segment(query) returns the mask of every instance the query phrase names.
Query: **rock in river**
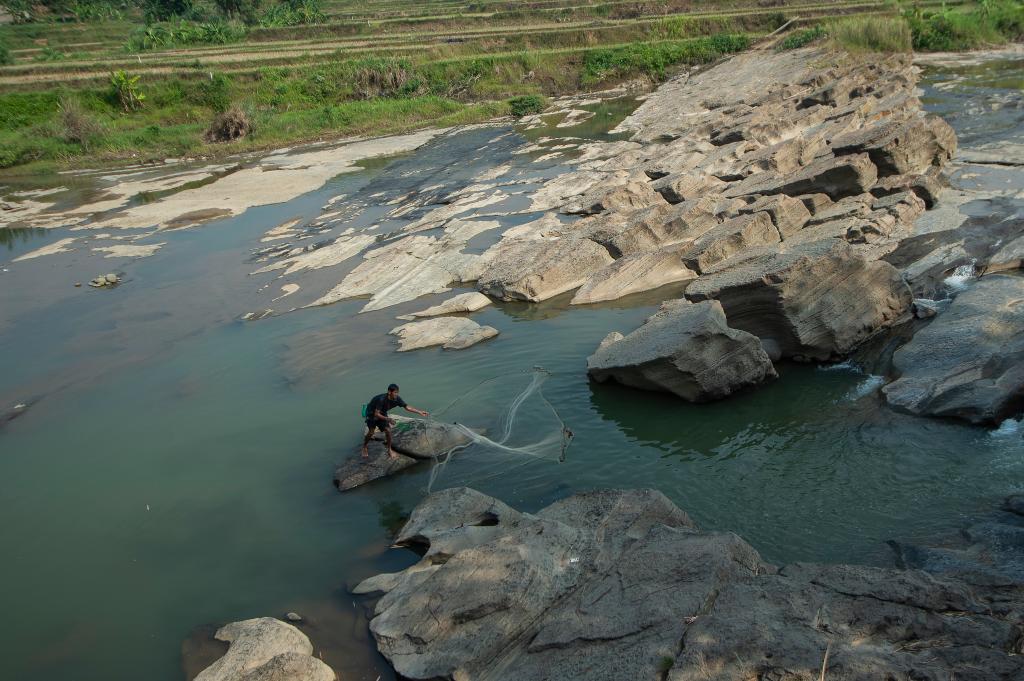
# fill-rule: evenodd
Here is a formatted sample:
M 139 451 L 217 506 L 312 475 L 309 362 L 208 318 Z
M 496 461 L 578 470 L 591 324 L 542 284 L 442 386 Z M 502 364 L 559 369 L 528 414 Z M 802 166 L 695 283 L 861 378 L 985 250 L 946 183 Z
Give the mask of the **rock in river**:
M 338 490 L 343 492 L 384 477 L 388 477 L 417 463 L 417 459 L 400 454 L 395 458 L 389 458 L 385 444 L 373 440 L 369 445 L 369 458 L 364 460 L 358 452 L 340 465 L 336 470 L 334 477 L 334 483 Z
M 442 455 L 456 447 L 468 444 L 470 439 L 465 430 L 457 425 L 437 421 L 394 416 L 396 423 L 393 429 L 393 448 L 398 452 L 419 459 L 431 459 Z
M 828 239 L 767 253 L 742 261 L 735 266 L 698 279 L 687 288 L 686 296 L 693 301 L 716 299 L 721 302 L 730 326 L 776 342 L 784 358 L 827 360 L 843 356 L 880 329 L 889 326 L 909 312 L 912 300 L 911 291 L 894 267 L 885 262 L 868 260 L 843 241 Z
M 626 295 L 651 290 L 665 285 L 695 278 L 698 274 L 684 265 L 681 258 L 682 247 L 675 245 L 653 251 L 628 255 L 620 258 L 592 275 L 577 292 L 570 304 L 586 304 L 617 299 Z
M 606 248 L 588 239 L 570 238 L 561 238 L 553 240 L 524 239 L 511 241 L 506 244 L 500 243 L 486 252 L 483 257 L 488 263 L 478 281 L 478 287 L 483 293 L 505 300 L 521 300 L 538 302 L 580 287 L 596 272 L 611 263 L 613 259 Z
M 588 374 L 599 382 L 611 379 L 636 388 L 671 392 L 691 402 L 703 402 L 722 398 L 744 387 L 760 383 L 777 375 L 757 336 L 728 327 L 721 305 L 716 300 L 693 304 L 685 300 L 667 302 L 637 330 L 620 339 L 608 338 L 588 360 Z
M 478 292 L 469 292 L 452 297 L 439 304 L 423 310 L 398 317 L 399 319 L 410 320 L 417 318 L 438 316 L 443 315 L 475 312 L 493 303 L 490 298 Z
M 399 337 L 399 346 L 398 351 L 402 352 L 440 345 L 445 349 L 454 350 L 467 348 L 475 344 L 498 335 L 499 331 L 489 326 L 482 326 L 465 317 L 439 317 L 421 321 L 411 322 L 392 329 L 389 333 Z
M 194 681 L 336 681 L 335 673 L 324 663 L 313 656 L 313 647 L 306 635 L 293 626 L 273 618 L 265 617 L 236 622 L 226 625 L 217 631 L 215 637 L 230 644 L 227 653 L 196 677 Z
M 520 513 L 497 500 L 463 487 L 430 494 L 414 511 L 395 543 L 420 549 L 422 561 L 404 571 L 370 578 L 356 587 L 358 593 L 385 592 L 376 605 L 370 627 L 379 649 L 403 679 L 430 679 L 544 681 L 553 679 L 693 681 L 859 679 L 916 679 L 974 681 L 1020 678 L 1024 671 L 1018 614 L 1024 602 L 1020 587 L 997 589 L 922 573 L 863 566 L 795 564 L 780 569 L 763 561 L 756 550 L 733 533 L 703 532 L 659 491 L 642 490 L 584 492 L 559 501 L 534 514 Z
M 887 402 L 897 409 L 920 415 L 954 417 L 976 423 L 996 423 L 1020 410 L 1024 403 L 1024 278 L 1004 275 L 990 275 L 982 278 L 956 297 L 949 308 L 894 354 L 893 363 L 901 377 L 883 389 Z

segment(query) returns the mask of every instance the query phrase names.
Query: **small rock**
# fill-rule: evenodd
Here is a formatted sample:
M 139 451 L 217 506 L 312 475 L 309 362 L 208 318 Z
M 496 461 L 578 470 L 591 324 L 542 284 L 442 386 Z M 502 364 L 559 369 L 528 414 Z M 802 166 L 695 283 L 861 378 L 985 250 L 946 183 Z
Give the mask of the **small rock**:
M 439 345 L 448 350 L 464 349 L 482 341 L 497 336 L 499 332 L 491 326 L 482 326 L 472 320 L 462 317 L 437 317 L 421 321 L 411 322 L 392 329 L 389 334 L 399 337 L 399 352 L 404 352 Z
M 74 287 L 81 287 L 82 285 L 82 283 L 80 282 L 75 282 L 74 285 Z
M 290 624 L 273 618 L 265 617 L 231 623 L 218 630 L 215 636 L 218 640 L 229 643 L 229 648 L 223 656 L 196 676 L 195 681 L 336 681 L 335 672 L 323 662 L 313 656 L 313 647 L 307 636 Z
M 286 619 L 291 622 L 296 623 L 303 621 L 303 617 L 295 612 L 288 612 L 286 615 Z
M 113 273 L 109 273 L 103 276 L 105 282 L 112 285 L 119 282 L 119 278 L 117 274 Z

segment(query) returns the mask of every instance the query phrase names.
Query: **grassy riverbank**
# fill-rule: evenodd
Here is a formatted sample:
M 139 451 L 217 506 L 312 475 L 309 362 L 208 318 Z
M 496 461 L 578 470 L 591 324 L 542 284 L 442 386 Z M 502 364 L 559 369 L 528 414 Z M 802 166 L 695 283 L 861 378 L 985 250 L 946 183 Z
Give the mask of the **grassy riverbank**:
M 947 50 L 947 24 L 971 47 L 1017 37 L 1020 31 L 1019 8 L 1007 4 L 949 5 L 927 0 L 898 20 L 881 0 L 822 2 L 793 0 L 765 7 L 750 0 L 721 0 L 697 10 L 684 0 L 578 5 L 569 0 L 504 1 L 500 0 L 368 0 L 358 5 L 342 0 L 287 2 L 264 7 L 246 21 L 232 15 L 146 22 L 130 5 L 108 5 L 98 20 L 80 1 L 71 5 L 72 15 L 41 17 L 28 23 L 0 26 L 0 155 L 0 169 L 24 170 L 136 162 L 186 156 L 213 157 L 307 141 L 474 122 L 523 111 L 524 101 L 604 88 L 639 77 L 657 83 L 681 65 L 705 63 L 745 48 L 792 19 L 795 29 L 788 46 L 808 43 L 827 34 L 848 47 L 880 40 L 873 30 L 882 24 L 897 27 L 897 49 L 908 41 Z M 987 19 L 976 32 L 966 31 L 981 11 Z M 510 98 L 532 96 L 513 107 Z M 849 15 L 849 20 L 836 24 L 836 15 Z

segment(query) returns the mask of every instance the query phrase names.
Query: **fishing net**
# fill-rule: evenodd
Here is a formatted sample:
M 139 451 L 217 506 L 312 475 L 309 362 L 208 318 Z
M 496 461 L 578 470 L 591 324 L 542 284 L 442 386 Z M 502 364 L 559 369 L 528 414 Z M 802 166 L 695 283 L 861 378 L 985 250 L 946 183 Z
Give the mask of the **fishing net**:
M 468 444 L 457 446 L 435 459 L 427 487 L 428 492 L 445 487 L 464 485 L 474 485 L 506 474 L 512 470 L 540 462 L 563 462 L 573 436 L 556 409 L 544 395 L 543 385 L 552 374 L 541 367 L 535 367 L 528 371 L 496 376 L 483 381 L 434 414 L 433 418 L 454 423 L 470 440 Z M 480 424 L 491 424 L 482 428 Z

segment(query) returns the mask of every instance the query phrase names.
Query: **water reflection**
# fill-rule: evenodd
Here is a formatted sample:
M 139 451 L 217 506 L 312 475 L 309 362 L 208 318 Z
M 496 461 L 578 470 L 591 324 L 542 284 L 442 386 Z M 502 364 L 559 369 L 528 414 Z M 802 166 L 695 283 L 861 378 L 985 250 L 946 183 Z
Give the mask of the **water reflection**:
M 42 228 L 22 227 L 0 227 L 0 245 L 6 246 L 8 251 L 13 250 L 16 245 L 20 243 L 26 243 L 35 238 L 40 238 L 46 234 L 47 230 Z

